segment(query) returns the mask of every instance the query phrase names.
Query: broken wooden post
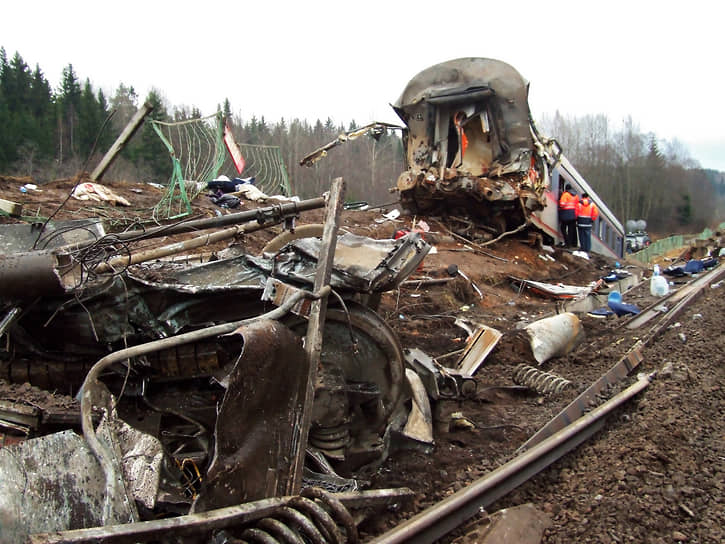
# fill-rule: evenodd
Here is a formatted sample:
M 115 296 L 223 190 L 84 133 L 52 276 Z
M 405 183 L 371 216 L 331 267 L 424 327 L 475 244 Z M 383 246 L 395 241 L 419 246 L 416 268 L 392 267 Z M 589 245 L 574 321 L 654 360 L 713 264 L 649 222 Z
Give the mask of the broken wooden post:
M 1 210 L 9 215 L 17 217 L 22 215 L 22 204 L 17 203 L 9 200 L 0 199 L 0 210 Z
M 305 349 L 309 363 L 309 376 L 303 410 L 299 422 L 299 437 L 295 461 L 292 467 L 293 475 L 291 479 L 292 487 L 288 494 L 298 494 L 301 488 L 304 460 L 312 414 L 312 407 L 319 366 L 327 304 L 327 297 L 322 297 L 312 303 L 305 340 Z M 340 216 L 344 201 L 345 184 L 342 178 L 336 178 L 332 183 L 328 199 L 321 245 L 318 260 L 313 292 L 317 293 L 330 281 L 335 251 Z
M 96 181 L 100 179 L 111 164 L 115 159 L 117 155 L 125 146 L 141 125 L 144 119 L 153 109 L 152 105 L 146 102 L 134 115 L 111 147 L 104 156 L 101 161 L 92 173 L 90 177 L 91 181 Z

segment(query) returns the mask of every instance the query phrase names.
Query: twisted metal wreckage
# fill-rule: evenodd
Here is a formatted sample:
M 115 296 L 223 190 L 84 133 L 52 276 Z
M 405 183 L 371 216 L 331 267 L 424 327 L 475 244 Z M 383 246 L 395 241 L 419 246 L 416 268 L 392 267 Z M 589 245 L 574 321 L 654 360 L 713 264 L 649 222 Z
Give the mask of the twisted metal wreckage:
M 0 363 L 3 377 L 80 397 L 80 411 L 66 416 L 64 429 L 56 433 L 58 421 L 37 410 L 30 414 L 11 402 L 2 405 L 0 423 L 30 437 L 19 444 L 0 448 L 0 516 L 3 539 L 60 542 L 158 539 L 169 534 L 193 533 L 196 540 L 221 536 L 220 530 L 253 531 L 262 518 L 279 517 L 283 522 L 267 521 L 261 525 L 292 526 L 319 542 L 354 541 L 354 527 L 346 507 L 369 507 L 406 498 L 410 490 L 359 491 L 356 470 L 383 460 L 406 420 L 404 355 L 398 339 L 374 309 L 380 293 L 395 288 L 417 268 L 431 247 L 415 232 L 396 240 L 375 240 L 350 234 L 337 235 L 345 184 L 336 179 L 328 197 L 151 229 L 107 235 L 102 223 L 62 226 L 42 235 L 25 224 L 3 239 L 5 255 L 0 255 L 1 333 L 6 339 Z M 321 238 L 300 238 L 284 233 L 281 244 L 274 241 L 258 256 L 231 250 L 214 261 L 191 265 L 151 259 L 182 250 L 219 232 L 240 233 L 292 221 L 300 212 L 328 205 Z M 224 230 L 147 252 L 131 252 L 129 244 L 154 237 L 214 226 Z M 45 249 L 10 253 L 11 243 L 34 239 L 48 245 Z M 173 520 L 144 521 L 174 515 Z M 72 431 L 81 424 L 83 438 Z

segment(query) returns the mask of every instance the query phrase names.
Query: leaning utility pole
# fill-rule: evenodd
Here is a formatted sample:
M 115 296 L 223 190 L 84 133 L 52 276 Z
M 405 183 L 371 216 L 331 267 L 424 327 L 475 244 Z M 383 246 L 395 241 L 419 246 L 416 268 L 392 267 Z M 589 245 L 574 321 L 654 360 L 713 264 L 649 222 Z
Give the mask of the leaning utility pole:
M 134 115 L 95 169 L 90 176 L 91 181 L 97 181 L 100 179 L 116 157 L 135 133 L 141 125 L 144 119 L 153 109 L 152 105 L 146 102 Z

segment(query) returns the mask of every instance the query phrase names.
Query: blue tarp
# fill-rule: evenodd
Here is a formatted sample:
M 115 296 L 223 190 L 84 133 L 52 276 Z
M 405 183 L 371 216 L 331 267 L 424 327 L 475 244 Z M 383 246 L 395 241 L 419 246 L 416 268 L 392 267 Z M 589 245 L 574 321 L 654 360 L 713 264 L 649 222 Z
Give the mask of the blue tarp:
M 610 301 L 608 303 L 609 308 L 618 316 L 629 315 L 635 315 L 641 313 L 638 307 L 634 305 L 620 302 Z

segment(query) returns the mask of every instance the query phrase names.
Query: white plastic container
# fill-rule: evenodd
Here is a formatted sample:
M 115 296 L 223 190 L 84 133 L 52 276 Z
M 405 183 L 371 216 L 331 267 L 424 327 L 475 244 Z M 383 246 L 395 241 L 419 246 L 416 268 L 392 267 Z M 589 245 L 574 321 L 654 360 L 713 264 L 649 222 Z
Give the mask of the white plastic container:
M 650 281 L 650 291 L 652 296 L 656 296 L 661 297 L 667 295 L 669 291 L 669 285 L 666 278 L 660 275 L 660 270 L 658 265 L 655 264 L 653 274 Z

